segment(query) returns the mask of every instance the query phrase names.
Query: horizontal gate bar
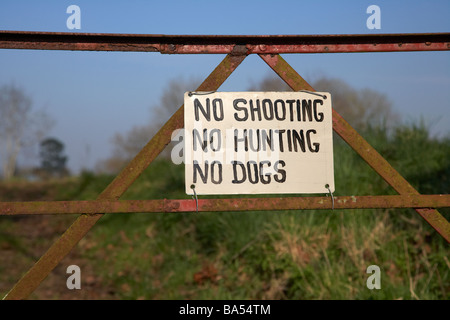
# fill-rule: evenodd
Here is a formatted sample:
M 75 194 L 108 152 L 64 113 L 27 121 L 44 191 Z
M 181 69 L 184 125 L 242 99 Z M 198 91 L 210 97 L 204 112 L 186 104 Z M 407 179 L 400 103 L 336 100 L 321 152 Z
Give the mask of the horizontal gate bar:
M 396 208 L 427 208 L 450 207 L 450 195 L 397 195 L 375 196 L 341 196 L 332 198 L 327 196 L 311 197 L 288 197 L 266 198 L 238 198 L 216 199 L 198 199 L 198 211 L 213 212 L 229 211 L 294 210 L 327 209 L 342 209 Z M 180 199 L 176 200 L 162 199 L 160 200 L 102 200 L 80 201 L 51 201 L 29 202 L 0 202 L 0 215 L 29 215 L 52 214 L 71 214 L 120 213 L 171 212 L 189 212 L 197 210 L 195 200 Z
M 230 53 L 241 54 L 270 54 L 293 53 L 332 53 L 355 52 L 384 52 L 407 51 L 435 51 L 450 50 L 450 33 L 371 34 L 347 35 L 218 35 L 163 35 L 139 34 L 78 33 L 37 32 L 21 31 L 0 31 L 0 48 L 10 49 L 66 50 L 89 51 L 118 51 L 157 52 L 169 54 L 226 54 Z M 239 46 L 239 51 L 235 50 L 235 46 Z
M 29 296 L 45 278 L 56 266 L 88 232 L 103 215 L 103 213 L 97 210 L 94 214 L 81 214 L 64 233 L 16 284 L 5 297 L 5 299 L 23 299 Z M 117 200 L 129 187 L 170 142 L 171 136 L 171 132 L 178 128 L 182 128 L 184 124 L 184 108 L 182 105 L 135 157 L 115 178 L 98 197 L 98 201 L 105 201 L 105 202 Z M 213 91 L 218 89 L 221 85 L 232 73 L 240 64 L 245 58 L 245 56 L 237 56 L 227 55 L 222 61 L 202 83 L 197 89 L 197 91 Z

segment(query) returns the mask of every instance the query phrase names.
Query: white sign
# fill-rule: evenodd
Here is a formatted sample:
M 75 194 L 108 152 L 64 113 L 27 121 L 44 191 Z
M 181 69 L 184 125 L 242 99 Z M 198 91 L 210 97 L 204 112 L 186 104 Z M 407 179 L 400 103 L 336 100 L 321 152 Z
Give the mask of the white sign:
M 189 92 L 184 95 L 185 137 L 185 177 L 187 194 L 199 194 L 260 194 L 283 193 L 325 193 L 334 192 L 334 178 L 331 95 L 328 93 L 306 92 Z

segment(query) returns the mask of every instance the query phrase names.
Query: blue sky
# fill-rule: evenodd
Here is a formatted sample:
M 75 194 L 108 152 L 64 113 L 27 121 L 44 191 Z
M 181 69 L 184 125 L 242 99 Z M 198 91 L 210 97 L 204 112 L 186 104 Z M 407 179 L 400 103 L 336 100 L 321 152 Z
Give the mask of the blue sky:
M 422 1 L 286 1 L 173 1 L 169 0 L 159 1 L 47 1 L 1 0 L 0 5 L 0 30 L 107 33 L 166 34 L 353 34 L 450 32 L 450 0 Z M 81 167 L 92 168 L 97 161 L 110 155 L 112 136 L 117 132 L 125 133 L 134 126 L 149 123 L 151 115 L 151 107 L 157 104 L 162 91 L 169 81 L 178 77 L 204 79 L 223 58 L 223 55 L 162 55 L 158 53 L 90 52 L 11 50 L 1 49 L 0 54 L 0 85 L 13 82 L 23 88 L 32 98 L 36 109 L 43 109 L 55 119 L 56 123 L 49 134 L 65 143 L 71 169 L 76 173 Z M 450 134 L 450 52 L 432 52 L 283 55 L 285 59 L 308 81 L 323 76 L 340 78 L 357 88 L 371 88 L 387 95 L 406 123 L 423 117 L 430 125 L 433 133 L 440 135 Z M 253 83 L 270 73 L 269 68 L 257 57 L 249 56 L 220 90 L 229 91 L 245 91 Z M 70 30 L 66 27 L 67 7 L 74 4 L 81 8 L 81 30 Z M 367 7 L 374 4 L 381 8 L 381 30 L 370 30 L 366 27 Z

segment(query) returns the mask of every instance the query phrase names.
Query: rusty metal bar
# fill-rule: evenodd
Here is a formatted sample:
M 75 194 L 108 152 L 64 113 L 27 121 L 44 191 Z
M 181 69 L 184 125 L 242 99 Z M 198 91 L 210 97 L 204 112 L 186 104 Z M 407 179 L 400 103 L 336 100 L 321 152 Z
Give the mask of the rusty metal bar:
M 333 109 L 333 130 L 345 141 L 391 186 L 400 194 L 409 194 L 419 196 L 419 194 L 389 163 L 353 128 Z M 315 91 L 281 56 L 277 55 L 259 55 L 293 90 L 306 90 Z M 417 208 L 416 210 L 446 241 L 450 243 L 450 224 L 436 209 L 423 209 Z
M 23 299 L 29 296 L 58 264 L 88 232 L 103 215 L 97 210 L 96 214 L 91 215 L 83 214 L 78 217 L 75 221 L 67 230 L 48 250 L 36 263 L 16 284 L 6 296 L 4 299 Z M 143 171 L 158 155 L 170 141 L 172 132 L 176 129 L 184 127 L 184 108 L 182 105 L 178 110 L 139 153 L 119 174 L 99 196 L 97 200 L 114 200 L 120 197 Z M 197 91 L 208 91 L 217 90 L 220 86 L 239 65 L 244 60 L 246 56 L 239 56 L 227 55 L 224 59 L 199 87 Z
M 247 54 L 258 54 L 295 90 L 307 89 L 314 91 L 278 54 L 283 53 L 379 52 L 408 51 L 431 51 L 450 50 L 450 33 L 416 34 L 285 36 L 178 36 L 156 35 L 57 33 L 34 32 L 0 31 L 0 48 L 12 49 L 61 50 L 97 51 L 132 51 L 157 52 L 169 54 L 213 54 L 224 53 L 229 54 L 197 90 L 202 91 L 216 90 L 244 59 Z M 117 200 L 169 142 L 171 133 L 174 129 L 183 127 L 183 105 L 138 155 L 99 196 L 95 205 L 91 202 L 83 203 L 77 201 L 65 203 L 66 209 L 58 208 L 67 213 L 72 210 L 86 209 L 61 237 L 19 281 L 4 299 L 22 299 L 27 297 L 103 215 L 99 213 L 99 209 L 112 210 L 140 210 L 144 208 L 153 212 L 180 212 L 195 211 L 195 203 L 190 200 L 154 200 L 134 202 Z M 335 197 L 335 208 L 394 207 L 413 207 L 450 243 L 450 224 L 433 207 L 448 206 L 448 194 L 438 199 L 436 195 L 421 196 L 352 128 L 333 110 L 333 125 L 338 134 L 401 195 L 395 196 Z M 297 198 L 267 198 L 227 199 L 202 199 L 198 202 L 200 211 L 234 211 L 249 210 L 296 209 L 301 205 L 305 208 L 328 208 L 332 205 L 330 197 L 301 197 Z M 20 203 L 9 210 L 31 210 L 38 203 Z M 63 204 L 56 202 L 46 202 L 43 207 L 52 210 Z M 76 209 L 71 206 L 77 203 L 81 206 Z
M 107 200 L 73 201 L 10 202 L 0 202 L 0 215 L 32 215 L 55 214 L 95 214 L 99 212 L 106 213 L 148 213 L 197 212 L 196 202 L 189 199 L 162 199 L 160 200 Z M 207 199 L 198 199 L 198 212 L 204 212 L 241 211 L 292 210 L 333 209 L 332 197 L 323 196 L 315 197 L 237 198 Z M 408 195 L 363 196 L 334 196 L 334 209 L 409 208 L 427 208 L 450 207 L 450 195 Z
M 435 51 L 450 50 L 450 33 L 387 34 L 331 35 L 168 35 L 134 34 L 77 33 L 35 32 L 13 31 L 0 31 L 0 48 L 9 49 L 62 50 L 93 51 L 117 51 L 158 52 L 168 54 L 226 54 L 231 53 L 236 45 L 241 45 L 244 50 L 240 53 L 249 54 L 311 53 L 375 52 L 418 51 Z

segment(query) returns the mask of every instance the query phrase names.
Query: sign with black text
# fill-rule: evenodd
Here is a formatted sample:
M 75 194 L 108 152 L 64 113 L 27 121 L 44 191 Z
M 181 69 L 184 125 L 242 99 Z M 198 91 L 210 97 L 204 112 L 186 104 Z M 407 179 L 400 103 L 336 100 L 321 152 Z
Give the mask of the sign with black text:
M 185 134 L 185 181 L 187 194 L 204 194 L 259 194 L 282 193 L 325 193 L 334 192 L 334 179 L 331 94 L 319 92 L 187 92 L 184 97 Z

